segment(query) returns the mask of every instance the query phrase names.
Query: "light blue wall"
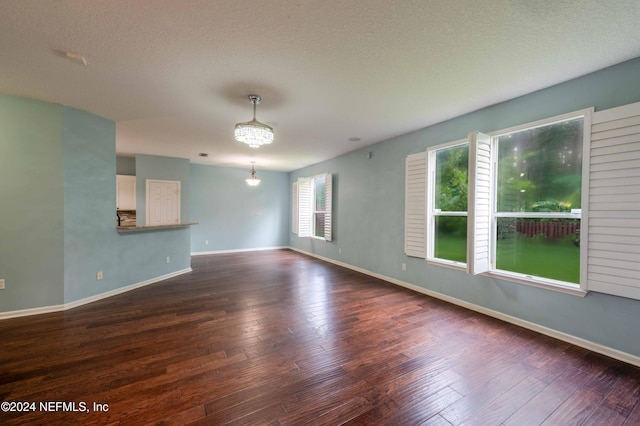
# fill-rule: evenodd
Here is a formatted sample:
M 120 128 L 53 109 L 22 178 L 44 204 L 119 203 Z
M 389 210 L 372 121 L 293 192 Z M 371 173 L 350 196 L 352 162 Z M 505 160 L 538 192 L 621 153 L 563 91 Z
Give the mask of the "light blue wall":
M 102 288 L 115 286 L 117 265 L 114 247 L 116 242 L 114 225 L 115 187 L 115 125 L 112 121 L 81 111 L 65 107 L 63 115 L 64 189 L 64 216 L 65 220 L 64 233 L 64 250 L 65 302 L 69 302 L 99 293 Z M 103 271 L 106 279 L 99 282 L 95 279 L 97 271 Z
M 120 175 L 124 175 L 135 176 L 136 174 L 136 162 L 135 157 L 131 157 L 117 156 L 116 159 L 116 174 Z
M 463 138 L 472 130 L 489 132 L 592 106 L 599 110 L 640 101 L 640 58 L 587 76 L 404 135 L 291 173 L 289 181 L 323 172 L 334 173 L 334 241 L 330 243 L 311 239 L 300 239 L 290 233 L 291 246 L 428 289 L 635 355 L 640 357 L 640 339 L 635 337 L 640 326 L 640 301 L 593 293 L 584 298 L 481 276 L 475 277 L 459 271 L 427 264 L 424 260 L 408 257 L 403 254 L 404 203 L 404 163 L 406 155 L 424 151 L 427 147 Z M 401 263 L 407 263 L 407 271 L 401 269 Z M 368 151 L 372 153 L 371 159 L 366 158 Z
M 63 302 L 64 273 L 63 269 L 64 241 L 62 120 L 63 108 L 57 105 L 4 95 L 0 95 L 0 278 L 6 279 L 6 289 L 0 291 L 0 311 L 24 309 L 36 306 L 58 305 Z
M 258 176 L 261 180 L 260 186 L 251 188 L 244 181 L 249 175 L 249 169 L 243 169 L 193 164 L 191 168 L 191 219 L 199 224 L 191 228 L 191 252 L 203 252 L 287 246 L 289 233 L 289 184 L 288 173 L 282 172 L 258 171 Z M 205 244 L 206 239 L 210 244 Z
M 34 308 L 57 306 L 186 269 L 190 267 L 190 232 L 188 228 L 125 234 L 117 234 L 115 210 L 115 126 L 113 122 L 72 108 L 0 94 L 0 195 L 2 202 L 0 226 L 0 278 L 6 279 L 6 290 L 0 290 L 0 313 Z M 188 217 L 189 160 L 146 156 L 142 161 L 142 177 L 182 180 L 184 212 Z M 103 271 L 104 280 L 96 280 L 97 271 Z

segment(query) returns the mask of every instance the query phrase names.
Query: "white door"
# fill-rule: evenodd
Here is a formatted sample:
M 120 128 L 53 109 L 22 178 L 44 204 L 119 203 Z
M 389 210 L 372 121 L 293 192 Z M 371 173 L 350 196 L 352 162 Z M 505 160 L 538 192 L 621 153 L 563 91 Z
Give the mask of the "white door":
M 146 222 L 147 226 L 167 225 L 180 223 L 180 181 L 146 180 L 147 201 L 146 218 Z

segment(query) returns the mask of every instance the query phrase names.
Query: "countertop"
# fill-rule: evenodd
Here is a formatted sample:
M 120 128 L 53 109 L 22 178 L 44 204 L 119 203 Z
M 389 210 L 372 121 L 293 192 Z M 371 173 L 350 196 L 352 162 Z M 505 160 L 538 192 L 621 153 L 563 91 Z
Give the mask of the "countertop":
M 145 231 L 161 230 L 165 229 L 180 228 L 186 227 L 199 224 L 196 222 L 187 222 L 183 223 L 164 225 L 136 226 L 117 226 L 117 232 L 120 233 L 138 232 Z

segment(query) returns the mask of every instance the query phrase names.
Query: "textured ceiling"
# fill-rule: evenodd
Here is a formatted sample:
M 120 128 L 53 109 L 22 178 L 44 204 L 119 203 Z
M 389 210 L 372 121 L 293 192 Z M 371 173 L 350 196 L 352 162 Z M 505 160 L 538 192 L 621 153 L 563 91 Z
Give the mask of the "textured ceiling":
M 116 121 L 118 154 L 140 153 L 188 158 L 193 162 L 250 168 L 250 161 L 256 161 L 256 168 L 289 171 L 314 163 L 508 99 L 531 92 L 640 56 L 640 2 L 636 0 L 314 0 L 0 0 L 0 92 L 69 105 Z M 272 145 L 255 150 L 233 141 L 233 124 L 251 119 L 252 111 L 247 95 L 254 93 L 263 96 L 256 118 L 275 127 L 276 139 Z M 64 51 L 85 55 L 87 66 L 66 59 Z M 210 154 L 206 160 L 197 156 L 200 151 Z

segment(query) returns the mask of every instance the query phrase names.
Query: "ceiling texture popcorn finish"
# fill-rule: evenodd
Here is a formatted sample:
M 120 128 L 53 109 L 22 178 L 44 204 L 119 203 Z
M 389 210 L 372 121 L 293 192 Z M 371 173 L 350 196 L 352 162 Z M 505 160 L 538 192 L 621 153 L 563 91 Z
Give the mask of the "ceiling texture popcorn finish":
M 636 0 L 490 0 L 486 1 L 370 0 L 236 0 L 232 1 L 118 0 L 0 0 L 0 92 L 63 104 L 116 121 L 116 148 L 119 155 L 145 154 L 187 158 L 196 163 L 243 167 L 255 160 L 266 170 L 290 171 L 499 102 L 528 93 L 640 56 L 640 3 Z M 234 141 L 234 124 L 247 119 L 247 95 L 258 92 L 264 99 L 259 111 L 261 120 L 276 130 L 278 142 L 255 151 Z M 67 52 L 84 57 L 87 66 L 67 58 Z

